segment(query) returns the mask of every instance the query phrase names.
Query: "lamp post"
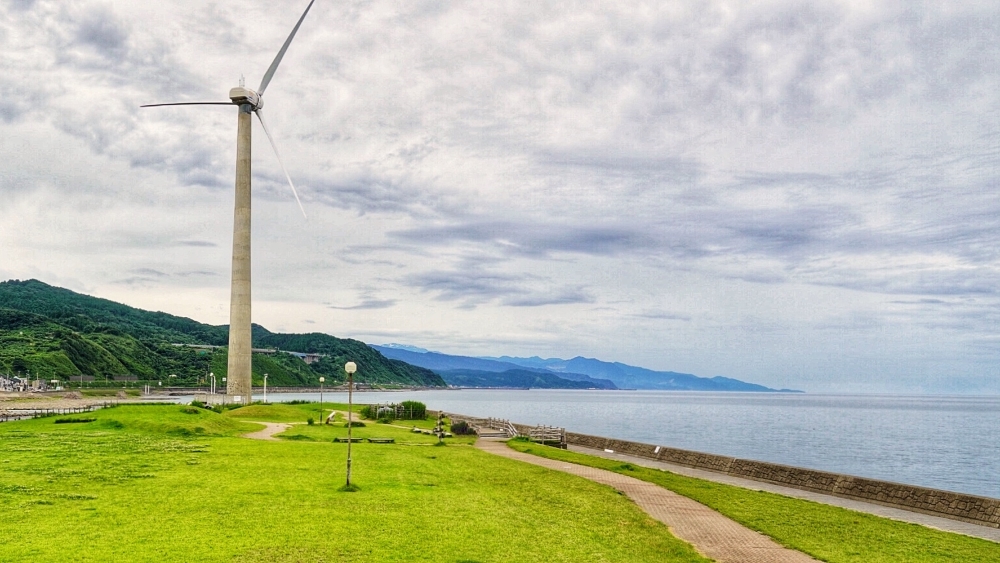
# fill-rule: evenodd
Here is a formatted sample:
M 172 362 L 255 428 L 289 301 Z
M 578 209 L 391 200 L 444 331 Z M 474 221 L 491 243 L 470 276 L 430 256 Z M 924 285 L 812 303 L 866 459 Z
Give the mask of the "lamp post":
M 320 387 L 320 400 L 321 398 L 320 405 L 319 419 L 320 424 L 323 424 L 323 385 L 325 381 L 325 377 L 319 377 Z
M 215 394 L 216 380 L 216 379 L 213 372 L 210 372 L 209 376 L 211 381 L 210 386 L 210 393 L 214 395 Z
M 351 453 L 352 435 L 353 419 L 352 404 L 353 375 L 356 371 L 357 367 L 354 362 L 346 362 L 345 369 L 348 375 L 349 406 L 348 413 L 348 434 L 347 463 L 346 486 L 350 488 L 351 468 Z
M 268 374 L 265 373 L 263 379 L 263 401 L 266 405 L 267 401 L 267 382 Z

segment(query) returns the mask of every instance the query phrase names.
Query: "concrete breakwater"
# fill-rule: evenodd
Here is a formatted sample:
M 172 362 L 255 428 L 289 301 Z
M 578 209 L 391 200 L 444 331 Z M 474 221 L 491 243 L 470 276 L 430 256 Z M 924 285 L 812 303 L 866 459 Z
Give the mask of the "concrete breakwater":
M 1000 529 L 1000 499 L 972 495 L 822 471 L 757 461 L 571 432 L 566 432 L 566 442 L 570 445 L 599 450 L 611 450 L 618 453 L 688 467 L 721 473 L 742 478 L 928 514 Z M 512 423 L 519 433 L 526 434 L 532 426 Z M 453 420 L 473 417 L 449 413 Z
M 567 432 L 567 444 L 615 452 L 689 467 L 723 473 L 733 476 L 856 500 L 879 504 L 992 527 L 1000 529 L 1000 499 L 991 498 L 808 469 L 627 441 Z

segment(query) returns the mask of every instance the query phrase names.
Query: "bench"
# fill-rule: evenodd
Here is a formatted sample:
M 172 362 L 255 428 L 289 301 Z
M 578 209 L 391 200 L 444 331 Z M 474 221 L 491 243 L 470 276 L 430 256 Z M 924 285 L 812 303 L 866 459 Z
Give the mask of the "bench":
M 394 438 L 368 438 L 368 443 L 386 444 L 390 444 L 395 442 Z

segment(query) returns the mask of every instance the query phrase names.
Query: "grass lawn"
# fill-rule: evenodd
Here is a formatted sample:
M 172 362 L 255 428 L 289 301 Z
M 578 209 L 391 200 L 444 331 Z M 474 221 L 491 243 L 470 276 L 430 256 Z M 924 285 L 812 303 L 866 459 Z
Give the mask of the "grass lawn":
M 515 440 L 507 443 L 513 449 L 541 456 L 610 470 L 656 484 L 702 503 L 746 526 L 770 536 L 780 543 L 807 553 L 820 560 L 835 563 L 975 563 L 1000 562 L 1000 544 L 813 502 L 721 484 L 612 460 Z
M 352 493 L 337 492 L 344 481 L 347 445 L 332 443 L 334 436 L 347 436 L 343 424 L 309 426 L 301 423 L 318 411 L 316 405 L 248 406 L 223 413 L 175 405 L 123 406 L 82 414 L 0 424 L 0 562 L 164 562 L 168 561 L 281 562 L 604 562 L 707 562 L 614 490 L 581 479 L 490 455 L 472 448 L 470 438 L 449 438 L 445 447 L 435 446 L 436 438 L 411 432 L 407 428 L 371 423 L 352 430 L 356 436 L 392 437 L 396 444 L 354 444 L 353 480 L 362 490 Z M 280 441 L 255 441 L 239 435 L 261 428 L 250 420 L 296 422 Z M 88 422 L 56 424 L 59 419 L 92 419 Z

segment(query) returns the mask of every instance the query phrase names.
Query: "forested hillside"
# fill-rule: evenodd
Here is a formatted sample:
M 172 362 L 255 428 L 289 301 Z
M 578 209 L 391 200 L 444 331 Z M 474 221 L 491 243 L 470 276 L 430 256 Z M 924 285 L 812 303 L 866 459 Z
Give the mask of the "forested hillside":
M 37 280 L 0 282 L 0 372 L 50 379 L 69 380 L 80 375 L 93 377 L 98 381 L 119 379 L 160 380 L 165 385 L 195 385 L 204 382 L 211 371 L 219 382 L 226 374 L 226 351 L 225 347 L 228 339 L 228 327 L 210 325 L 161 312 L 150 312 L 48 285 Z M 443 386 L 445 381 L 429 370 L 386 358 L 361 342 L 318 333 L 300 335 L 272 333 L 255 324 L 253 331 L 255 348 L 281 350 L 271 354 L 255 353 L 253 359 L 253 383 L 260 386 L 265 372 L 271 386 L 317 385 L 319 376 L 325 376 L 329 385 L 344 380 L 343 365 L 347 360 L 358 363 L 357 381 L 383 384 Z M 326 355 L 310 365 L 287 351 Z M 195 348 L 178 344 L 207 346 Z

